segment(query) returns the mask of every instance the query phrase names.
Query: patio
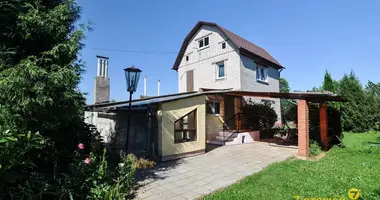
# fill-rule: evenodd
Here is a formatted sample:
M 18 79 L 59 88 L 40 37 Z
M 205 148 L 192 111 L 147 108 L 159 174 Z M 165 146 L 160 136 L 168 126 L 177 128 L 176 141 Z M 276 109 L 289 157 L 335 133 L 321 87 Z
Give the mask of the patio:
M 281 161 L 296 155 L 297 151 L 296 147 L 292 146 L 282 146 L 274 145 L 264 142 L 257 142 L 250 144 L 227 146 L 222 146 L 211 150 L 207 153 L 198 156 L 190 157 L 175 161 L 162 163 L 152 170 L 146 170 L 139 173 L 141 187 L 137 190 L 136 199 L 144 200 L 157 199 L 195 199 L 212 192 L 230 185 L 238 181 L 247 176 L 257 172 L 274 162 Z

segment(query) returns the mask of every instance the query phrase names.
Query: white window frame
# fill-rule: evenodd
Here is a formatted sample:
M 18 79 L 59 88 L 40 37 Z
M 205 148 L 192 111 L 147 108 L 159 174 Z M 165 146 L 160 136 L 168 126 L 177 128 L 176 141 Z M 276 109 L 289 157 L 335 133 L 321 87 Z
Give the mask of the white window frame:
M 216 79 L 225 79 L 226 77 L 226 68 L 225 61 L 222 61 L 215 63 L 216 67 Z M 219 78 L 219 73 L 220 65 L 223 64 L 224 68 L 224 76 L 220 77 Z
M 256 65 L 256 80 L 259 82 L 263 82 L 268 83 L 268 69 L 269 68 L 265 67 L 259 65 Z M 258 77 L 262 77 L 263 75 L 265 78 L 266 79 L 261 79 Z M 260 74 L 262 73 L 261 69 L 264 69 L 264 74 Z
M 208 113 L 207 110 L 208 110 L 206 107 L 206 113 L 207 115 L 211 115 L 220 116 L 221 111 L 220 107 L 221 103 L 218 101 L 207 101 L 206 104 L 207 107 L 209 104 L 212 104 L 211 111 L 212 109 L 212 113 Z M 216 108 L 215 104 L 218 103 L 219 105 L 219 113 L 215 113 L 215 106 Z
M 199 50 L 204 49 L 210 46 L 210 37 L 209 36 L 205 36 L 205 37 L 199 39 L 198 42 L 198 46 Z M 208 38 L 208 43 L 209 44 L 205 45 L 205 39 Z M 203 46 L 201 48 L 200 45 L 201 40 L 203 42 Z

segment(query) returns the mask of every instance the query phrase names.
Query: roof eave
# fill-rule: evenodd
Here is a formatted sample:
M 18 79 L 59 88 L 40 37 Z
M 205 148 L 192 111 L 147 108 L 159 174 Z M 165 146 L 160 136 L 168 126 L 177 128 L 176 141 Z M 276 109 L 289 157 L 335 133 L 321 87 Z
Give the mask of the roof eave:
M 285 67 L 284 67 L 280 64 L 275 63 L 262 57 L 247 50 L 241 47 L 239 49 L 240 54 L 250 57 L 254 59 L 258 59 L 257 60 L 268 64 L 272 66 L 277 69 L 285 69 Z

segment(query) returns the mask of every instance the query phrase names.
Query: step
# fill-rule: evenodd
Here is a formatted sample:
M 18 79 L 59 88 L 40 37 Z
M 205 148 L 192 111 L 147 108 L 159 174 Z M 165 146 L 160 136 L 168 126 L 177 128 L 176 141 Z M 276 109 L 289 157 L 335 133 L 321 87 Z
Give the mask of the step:
M 236 144 L 236 141 L 230 140 L 229 140 L 225 142 L 221 140 L 206 140 L 207 145 L 208 144 L 223 145 L 231 145 Z

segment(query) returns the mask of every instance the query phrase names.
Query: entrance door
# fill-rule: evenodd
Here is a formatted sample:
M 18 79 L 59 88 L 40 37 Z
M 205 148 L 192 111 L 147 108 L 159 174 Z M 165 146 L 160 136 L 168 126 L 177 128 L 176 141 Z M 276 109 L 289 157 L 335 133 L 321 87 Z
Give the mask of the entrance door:
M 189 71 L 188 70 L 186 75 L 187 79 L 187 92 L 191 92 L 194 91 L 194 71 L 192 70 Z

